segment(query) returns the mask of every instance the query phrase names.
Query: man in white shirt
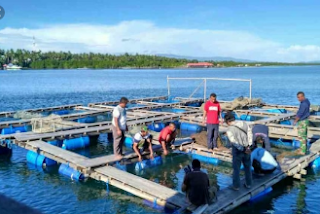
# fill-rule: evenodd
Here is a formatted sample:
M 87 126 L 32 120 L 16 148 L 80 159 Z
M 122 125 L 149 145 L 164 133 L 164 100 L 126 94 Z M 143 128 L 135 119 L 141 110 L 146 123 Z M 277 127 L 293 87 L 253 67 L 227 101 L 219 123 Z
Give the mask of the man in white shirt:
M 126 109 L 125 109 L 128 102 L 128 99 L 125 97 L 121 97 L 119 105 L 114 108 L 113 113 L 112 126 L 113 140 L 114 154 L 116 159 L 122 159 L 122 149 L 125 138 L 125 131 L 127 131 L 128 130 L 126 122 Z
M 269 174 L 273 172 L 278 166 L 277 162 L 276 161 L 272 155 L 266 150 L 263 148 L 257 148 L 253 150 L 251 154 L 251 162 L 254 169 L 254 172 L 261 175 L 264 174 Z
M 142 126 L 140 132 L 136 133 L 133 139 L 133 149 L 138 156 L 140 162 L 141 161 L 142 161 L 141 151 L 145 151 L 145 150 L 149 149 L 150 153 L 150 158 L 153 158 L 152 139 L 152 135 L 148 133 L 148 129 L 147 126 Z

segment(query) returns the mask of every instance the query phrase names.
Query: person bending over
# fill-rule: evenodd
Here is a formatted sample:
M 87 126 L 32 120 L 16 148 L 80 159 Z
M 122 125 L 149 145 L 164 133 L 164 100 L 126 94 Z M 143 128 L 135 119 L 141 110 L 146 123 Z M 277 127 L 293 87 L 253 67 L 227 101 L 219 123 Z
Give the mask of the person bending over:
M 199 160 L 195 158 L 192 162 L 192 171 L 189 172 L 185 175 L 184 180 L 182 186 L 182 191 L 187 193 L 186 194 L 188 199 L 193 205 L 200 206 L 202 205 L 211 203 L 212 199 L 210 198 L 209 187 L 210 187 L 208 175 L 200 170 L 201 169 L 201 165 Z
M 250 147 L 252 144 L 252 133 L 248 126 L 246 122 L 240 121 L 235 121 L 235 116 L 230 112 L 225 115 L 225 121 L 228 126 L 227 132 L 227 136 L 229 140 L 232 145 L 232 156 L 233 178 L 233 184 L 232 189 L 238 191 L 240 188 L 240 173 L 241 163 L 243 164 L 245 173 L 245 188 L 251 188 L 252 181 L 251 164 L 251 152 Z
M 254 169 L 254 172 L 257 174 L 263 175 L 264 174 L 271 174 L 278 166 L 277 162 L 276 161 L 272 155 L 266 149 L 262 148 L 257 148 L 253 150 L 251 154 L 251 162 Z
M 174 123 L 171 123 L 161 131 L 159 137 L 159 142 L 161 145 L 163 149 L 164 153 L 164 155 L 166 155 L 168 154 L 168 150 L 167 148 L 173 144 L 175 140 L 176 134 L 176 127 Z
M 148 148 L 150 152 L 150 158 L 153 158 L 152 139 L 153 138 L 151 134 L 148 133 L 148 129 L 147 126 L 142 126 L 141 129 L 141 131 L 135 134 L 133 140 L 133 149 L 138 156 L 140 162 L 141 160 L 142 162 L 142 158 L 141 151 L 146 151 Z
M 268 128 L 266 125 L 256 124 L 258 125 L 254 125 L 252 129 L 253 137 L 253 147 L 256 148 L 257 148 L 259 143 L 260 144 L 262 145 L 262 148 L 264 148 L 268 151 L 271 152 L 271 148 L 269 136 Z

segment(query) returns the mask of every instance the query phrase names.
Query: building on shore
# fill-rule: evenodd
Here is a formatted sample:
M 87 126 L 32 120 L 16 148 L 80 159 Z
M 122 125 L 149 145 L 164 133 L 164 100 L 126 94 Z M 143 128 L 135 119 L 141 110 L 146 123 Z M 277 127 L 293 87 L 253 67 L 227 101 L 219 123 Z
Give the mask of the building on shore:
M 213 63 L 203 62 L 200 62 L 196 63 L 188 63 L 187 66 L 189 68 L 206 68 L 213 67 Z

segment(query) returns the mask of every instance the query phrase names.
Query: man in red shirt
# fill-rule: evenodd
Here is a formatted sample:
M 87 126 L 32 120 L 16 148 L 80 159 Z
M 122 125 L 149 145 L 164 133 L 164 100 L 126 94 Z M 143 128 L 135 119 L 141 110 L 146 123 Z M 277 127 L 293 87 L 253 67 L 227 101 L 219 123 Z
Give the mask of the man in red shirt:
M 204 107 L 203 122 L 204 125 L 207 124 L 207 141 L 208 149 L 211 150 L 216 150 L 217 148 L 217 141 L 219 134 L 219 115 L 222 122 L 221 110 L 220 105 L 216 98 L 217 97 L 215 93 L 210 94 L 210 98 L 206 103 Z
M 163 149 L 164 153 L 164 155 L 167 155 L 168 153 L 167 147 L 171 145 L 172 142 L 174 142 L 176 135 L 176 128 L 174 123 L 171 123 L 161 131 L 159 137 L 159 142 L 161 145 Z

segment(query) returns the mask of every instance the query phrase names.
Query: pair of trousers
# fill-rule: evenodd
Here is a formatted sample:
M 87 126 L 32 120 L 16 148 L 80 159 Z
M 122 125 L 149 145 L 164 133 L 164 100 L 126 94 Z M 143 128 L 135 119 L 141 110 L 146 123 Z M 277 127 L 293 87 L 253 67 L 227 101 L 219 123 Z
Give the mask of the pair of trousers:
M 207 124 L 207 143 L 208 149 L 218 148 L 217 147 L 217 141 L 219 134 L 219 124 Z
M 240 188 L 240 173 L 241 163 L 243 164 L 245 173 L 245 182 L 247 186 L 250 186 L 252 183 L 251 163 L 251 155 L 249 154 L 244 153 L 244 151 L 239 151 L 236 147 L 232 146 L 232 155 L 233 177 L 233 187 L 238 188 Z
M 121 130 L 121 134 L 119 135 L 118 135 L 116 127 L 112 125 L 113 141 L 114 156 L 115 155 L 122 155 L 122 151 L 125 138 L 125 131 Z

